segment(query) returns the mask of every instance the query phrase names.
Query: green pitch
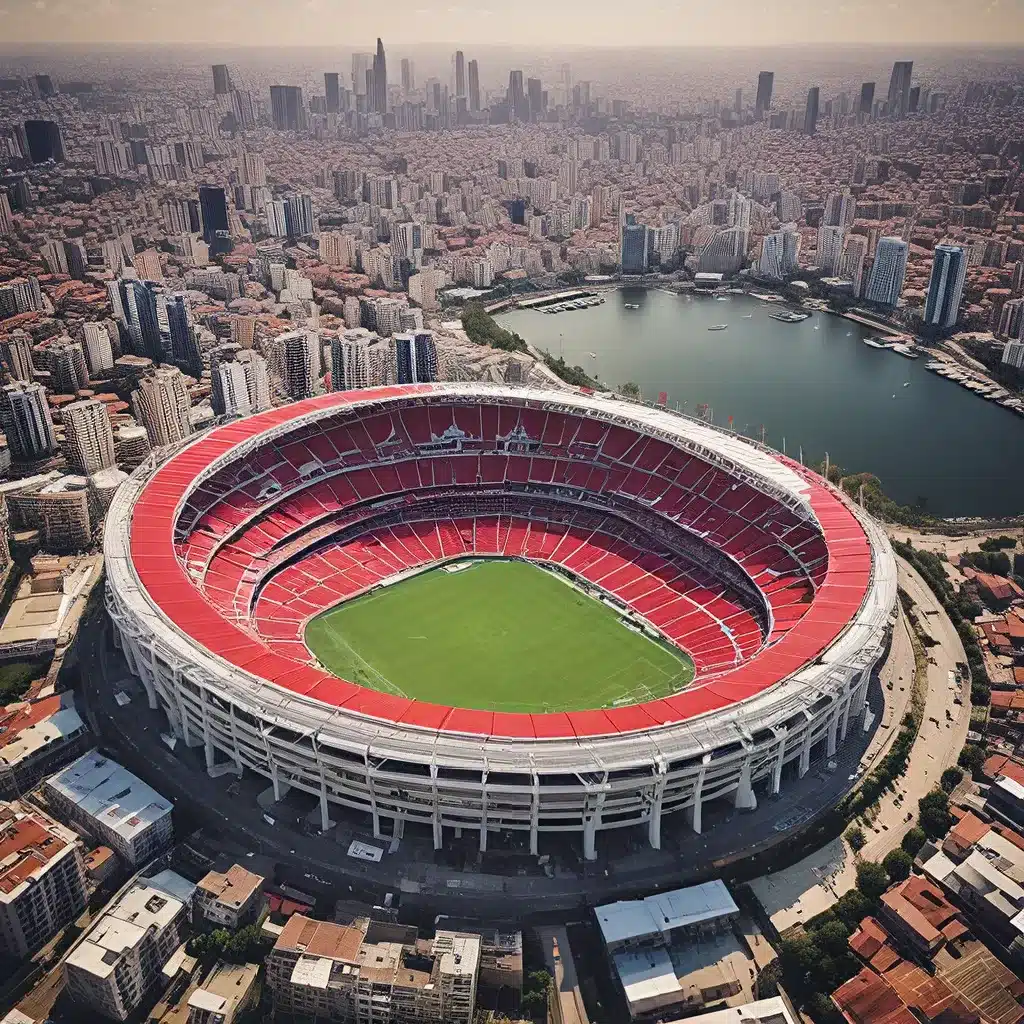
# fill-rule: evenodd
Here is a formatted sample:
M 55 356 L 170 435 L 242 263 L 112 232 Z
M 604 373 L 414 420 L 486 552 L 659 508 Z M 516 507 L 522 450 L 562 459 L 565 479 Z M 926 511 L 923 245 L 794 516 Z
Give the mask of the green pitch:
M 475 563 L 455 573 L 436 569 L 329 610 L 309 623 L 304 639 L 324 667 L 341 677 L 373 689 L 431 702 L 481 710 L 528 712 L 583 710 L 651 700 L 680 690 L 693 679 L 693 664 L 689 657 L 626 628 L 612 610 L 537 567 L 523 562 L 492 560 Z

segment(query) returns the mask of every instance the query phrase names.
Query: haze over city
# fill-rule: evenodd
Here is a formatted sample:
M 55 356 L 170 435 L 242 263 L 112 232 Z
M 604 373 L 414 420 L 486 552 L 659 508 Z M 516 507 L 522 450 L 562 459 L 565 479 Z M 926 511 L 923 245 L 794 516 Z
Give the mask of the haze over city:
M 317 1024 L 1024 1024 L 1024 108 L 1024 8 L 1016 1 L 795 0 L 784 5 L 525 0 L 515 5 L 239 0 L 0 0 L 0 1024 Z

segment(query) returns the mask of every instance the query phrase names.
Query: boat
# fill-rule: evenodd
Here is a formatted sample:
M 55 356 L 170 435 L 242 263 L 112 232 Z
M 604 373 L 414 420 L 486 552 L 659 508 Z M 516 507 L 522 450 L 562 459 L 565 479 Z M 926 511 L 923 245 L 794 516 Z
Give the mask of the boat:
M 900 343 L 892 345 L 892 349 L 903 357 L 914 360 L 919 359 L 919 354 L 911 349 L 908 345 Z
M 865 338 L 861 340 L 866 346 L 871 347 L 877 349 L 883 349 L 888 347 L 874 339 L 870 338 Z
M 801 312 L 789 311 L 770 312 L 769 317 L 784 323 L 797 323 L 809 318 L 810 314 Z
M 894 399 L 896 398 L 896 394 L 894 393 L 892 396 L 893 400 Z
M 848 337 L 852 336 L 852 332 L 847 332 L 846 335 Z
M 820 325 L 815 325 L 813 329 L 816 330 L 820 330 Z
M 706 328 L 710 331 L 719 331 L 727 329 L 728 325 L 726 324 L 716 324 L 718 325 L 713 325 Z
M 715 295 L 714 297 L 716 301 L 730 301 L 729 297 L 725 295 Z
M 753 317 L 753 314 L 746 314 L 741 317 L 744 319 L 749 319 Z
M 624 308 L 628 310 L 635 310 L 639 309 L 639 304 L 631 303 L 624 304 Z
M 905 388 L 910 386 L 910 382 L 908 381 L 909 382 L 904 382 L 902 386 Z

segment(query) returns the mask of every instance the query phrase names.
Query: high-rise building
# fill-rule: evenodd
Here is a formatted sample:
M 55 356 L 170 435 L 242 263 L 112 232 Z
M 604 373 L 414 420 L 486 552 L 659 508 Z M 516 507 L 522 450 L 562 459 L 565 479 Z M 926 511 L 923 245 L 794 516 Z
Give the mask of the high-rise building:
M 887 102 L 889 116 L 899 118 L 904 117 L 909 111 L 909 99 L 913 66 L 913 61 L 896 61 L 893 66 L 889 87 Z
M 760 275 L 771 280 L 781 281 L 796 268 L 799 251 L 800 235 L 795 229 L 795 225 L 790 224 L 777 231 L 770 233 L 764 237 L 758 269 Z
M 0 353 L 8 373 L 14 380 L 28 383 L 33 380 L 32 338 L 24 330 L 15 330 L 0 339 Z
M 160 363 L 164 357 L 164 350 L 161 337 L 157 306 L 157 286 L 151 283 L 133 279 L 121 279 L 118 283 L 119 296 L 124 316 L 124 323 L 135 354 L 150 358 L 156 363 Z
M 737 226 L 720 230 L 704 243 L 698 253 L 697 271 L 704 273 L 719 273 L 727 275 L 737 272 L 743 265 L 749 241 L 749 228 Z
M 386 58 L 385 52 L 382 40 L 378 37 L 376 53 L 373 60 L 372 72 L 373 78 L 373 97 L 372 110 L 382 115 L 387 114 L 388 104 L 388 92 Z
M 8 194 L 6 189 L 0 188 L 0 237 L 10 234 L 13 229 L 13 214 Z
M 192 315 L 191 306 L 185 293 L 177 292 L 166 297 L 165 303 L 172 358 L 182 371 L 197 380 L 201 377 L 204 368 L 201 350 L 197 338 Z
M 6 436 L 11 457 L 16 461 L 29 462 L 47 458 L 55 454 L 57 448 L 52 419 L 42 384 L 18 382 L 0 388 L 0 426 Z
M 510 70 L 509 75 L 509 82 L 507 94 L 508 111 L 510 119 L 515 119 L 523 121 L 528 120 L 529 111 L 524 86 L 523 72 L 519 70 Z
M 37 74 L 32 77 L 31 84 L 33 88 L 33 92 L 43 99 L 51 98 L 57 94 L 57 91 L 51 76 L 46 74 Z
M 274 85 L 270 87 L 271 101 L 271 114 L 273 126 L 276 130 L 297 132 L 306 131 L 308 127 L 308 120 L 301 86 Z
M 854 235 L 847 235 L 845 245 L 838 271 L 839 276 L 851 282 L 854 296 L 859 296 L 861 293 L 864 264 L 867 253 L 867 240 L 864 236 Z
M 529 112 L 531 119 L 536 119 L 541 116 L 543 109 L 543 90 L 541 78 L 527 78 L 527 99 L 529 108 Z
M 370 53 L 352 53 L 352 78 L 353 92 L 358 96 L 367 97 L 367 72 L 372 71 L 374 55 Z
M 135 417 L 145 428 L 154 448 L 177 443 L 192 433 L 192 425 L 190 415 L 191 403 L 185 377 L 177 367 L 161 366 L 140 381 L 139 388 L 131 395 Z
M 212 245 L 218 232 L 229 232 L 228 215 L 225 190 L 221 187 L 206 185 L 201 185 L 199 189 L 199 201 L 202 219 L 204 241 Z
M 467 96 L 466 85 L 465 60 L 464 54 L 462 50 L 457 50 L 453 56 L 453 66 L 454 92 L 456 97 L 463 97 Z
M 97 322 L 88 322 L 83 325 L 84 343 L 87 362 L 91 373 L 96 374 L 112 369 L 114 364 L 113 348 L 110 336 L 104 324 Z
M 294 194 L 283 199 L 270 201 L 267 206 L 268 232 L 276 238 L 300 238 L 316 233 L 316 222 L 313 216 L 311 196 L 305 194 Z
M 254 350 L 241 348 L 238 344 L 224 344 L 213 351 L 211 358 L 212 406 L 216 415 L 243 416 L 270 408 L 270 391 L 268 367 L 265 359 Z
M 957 321 L 965 282 L 968 262 L 967 251 L 959 246 L 940 244 L 935 247 L 933 263 L 925 305 L 924 323 L 943 330 L 953 327 Z
M 848 228 L 853 224 L 856 214 L 856 198 L 846 188 L 843 192 L 830 194 L 827 199 L 823 219 L 824 224 Z
M 648 234 L 646 225 L 637 223 L 635 214 L 626 214 L 621 228 L 620 249 L 620 263 L 623 274 L 642 274 L 647 270 L 648 262 Z
M 278 336 L 274 342 L 276 371 L 284 396 L 294 400 L 307 398 L 319 392 L 322 359 L 321 342 L 318 332 L 314 330 L 298 330 Z
M 477 59 L 469 60 L 468 67 L 468 89 L 469 109 L 472 113 L 481 111 L 481 98 L 479 80 L 479 69 Z
M 1024 338 L 1024 298 L 1015 298 L 1005 302 L 1001 310 L 997 333 L 1002 337 L 1014 340 Z
M 82 345 L 68 337 L 63 337 L 49 343 L 45 350 L 47 365 L 50 375 L 50 388 L 55 392 L 74 395 L 80 390 L 88 387 L 89 378 L 84 351 Z
M 823 224 L 818 228 L 817 247 L 815 262 L 825 276 L 835 276 L 838 270 L 843 250 L 844 236 L 844 227 L 837 225 Z
M 407 96 L 415 90 L 414 65 L 413 61 L 404 57 L 401 61 L 401 86 L 403 95 Z
M 340 110 L 340 93 L 339 74 L 336 72 L 328 72 L 324 74 L 325 84 L 325 103 L 327 113 L 338 113 Z
M 4 851 L 0 865 L 0 951 L 17 960 L 25 960 L 79 916 L 85 908 L 88 898 L 84 865 L 78 836 L 31 804 L 18 802 L 0 803 L 0 850 Z
M 57 163 L 62 163 L 65 159 L 65 150 L 62 132 L 60 127 L 56 122 L 48 120 L 26 120 L 24 124 L 24 131 L 28 146 L 28 154 L 33 163 L 38 164 L 51 160 Z
M 114 438 L 110 419 L 105 405 L 98 400 L 89 399 L 68 404 L 61 411 L 61 419 L 65 429 L 65 452 L 70 463 L 76 472 L 89 475 L 116 465 Z
M 816 131 L 816 126 L 819 109 L 819 96 L 820 92 L 819 87 L 813 87 L 808 91 L 803 126 L 803 133 L 806 135 L 814 135 Z
M 896 307 L 903 288 L 909 251 L 908 245 L 901 237 L 887 236 L 879 239 L 865 296 L 867 300 L 882 306 Z
M 31 311 L 37 311 L 43 309 L 42 294 L 37 277 L 18 278 L 0 284 L 0 319 Z
M 759 74 L 755 105 L 755 111 L 758 121 L 762 119 L 770 112 L 774 79 L 774 72 L 762 70 Z
M 63 243 L 59 240 L 47 240 L 41 247 L 40 254 L 49 273 L 59 275 L 68 275 L 68 265 Z
M 228 66 L 224 64 L 214 64 L 212 67 L 214 90 L 215 95 L 226 95 L 232 92 L 232 88 Z
M 391 347 L 388 342 L 365 328 L 357 328 L 343 331 L 331 340 L 331 390 L 336 392 L 378 386 L 388 383 L 388 367 L 391 357 Z
M 134 263 L 140 278 L 147 281 L 162 282 L 164 278 L 163 269 L 158 251 L 154 249 L 148 249 L 135 255 Z
M 356 256 L 356 241 L 354 236 L 335 231 L 321 231 L 319 235 L 319 249 L 320 259 L 329 266 L 351 267 L 355 264 Z
M 1024 341 L 1016 340 L 1008 340 L 1004 346 L 1001 362 L 1006 365 L 1018 370 L 1024 369 Z
M 393 336 L 396 372 L 396 382 L 400 384 L 431 382 L 437 380 L 438 364 L 436 346 L 432 332 L 421 330 L 411 332 L 397 333 Z
M 858 112 L 862 115 L 870 115 L 873 109 L 875 90 L 875 82 L 871 81 L 862 83 L 860 94 L 859 108 Z

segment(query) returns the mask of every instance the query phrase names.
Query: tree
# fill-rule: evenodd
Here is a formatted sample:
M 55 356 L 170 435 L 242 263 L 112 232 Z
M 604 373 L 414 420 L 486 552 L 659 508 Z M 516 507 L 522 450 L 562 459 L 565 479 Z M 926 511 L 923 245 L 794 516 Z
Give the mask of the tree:
M 948 809 L 948 795 L 940 789 L 932 791 L 924 797 L 919 800 L 919 825 L 930 839 L 937 839 L 945 835 L 952 823 L 952 818 Z
M 869 861 L 862 861 L 857 865 L 856 874 L 856 887 L 871 901 L 876 904 L 889 885 L 888 874 L 881 864 Z
M 911 857 L 915 857 L 928 838 L 919 826 L 913 826 L 905 835 L 901 843 L 902 849 L 908 853 Z
M 944 770 L 940 778 L 940 785 L 943 791 L 947 793 L 952 793 L 964 776 L 964 772 L 959 768 L 954 765 Z
M 866 842 L 866 838 L 864 834 L 863 829 L 858 826 L 854 826 L 846 831 L 846 838 L 851 848 L 856 852 L 863 848 Z
M 815 943 L 834 958 L 843 958 L 848 950 L 848 940 L 851 930 L 840 920 L 836 919 L 828 922 L 814 932 Z
M 976 777 L 982 773 L 983 766 L 986 759 L 985 751 L 979 746 L 972 744 L 966 744 L 961 751 L 958 760 L 958 764 Z
M 622 396 L 631 399 L 640 399 L 642 395 L 639 385 L 630 381 L 621 385 L 619 390 Z
M 859 889 L 854 888 L 849 890 L 840 897 L 834 908 L 835 915 L 852 931 L 856 928 L 864 917 L 869 915 L 873 909 L 871 902 Z
M 891 882 L 896 883 L 908 878 L 912 870 L 913 862 L 911 855 L 901 848 L 896 848 L 888 853 L 883 859 L 882 864 Z

